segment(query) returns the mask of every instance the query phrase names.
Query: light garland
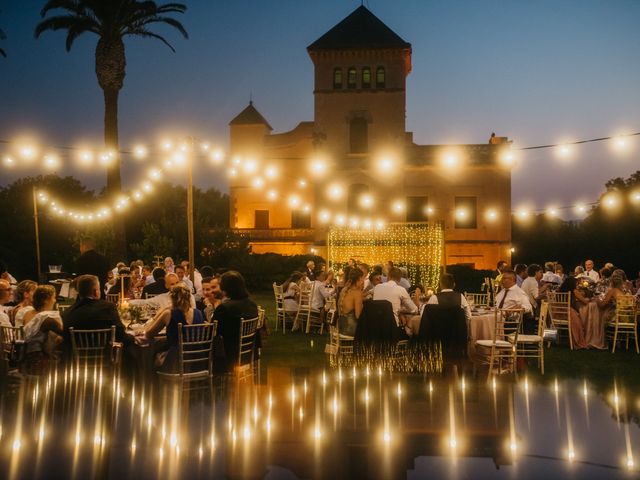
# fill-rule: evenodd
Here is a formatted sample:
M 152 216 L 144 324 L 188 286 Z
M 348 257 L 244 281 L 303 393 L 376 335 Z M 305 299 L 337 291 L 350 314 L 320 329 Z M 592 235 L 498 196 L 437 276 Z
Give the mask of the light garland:
M 438 286 L 444 246 L 444 226 L 440 221 L 430 223 L 396 223 L 366 227 L 362 226 L 352 228 L 346 227 L 330 227 L 328 235 L 328 259 L 329 267 L 335 269 L 342 268 L 350 258 L 355 258 L 359 261 L 372 265 L 390 260 L 396 265 L 406 267 L 412 284 L 417 284 L 421 282 L 425 286 Z

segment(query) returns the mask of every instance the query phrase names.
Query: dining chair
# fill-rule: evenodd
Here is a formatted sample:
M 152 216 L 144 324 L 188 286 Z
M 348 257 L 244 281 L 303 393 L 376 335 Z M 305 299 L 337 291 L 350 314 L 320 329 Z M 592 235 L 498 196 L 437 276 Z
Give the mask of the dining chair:
M 489 293 L 469 293 L 465 292 L 464 295 L 468 302 L 471 307 L 475 306 L 488 307 L 490 302 L 489 301 Z
M 518 352 L 517 345 L 520 327 L 524 313 L 524 309 L 495 309 L 494 320 L 493 339 L 476 340 L 475 344 L 477 352 L 481 359 L 481 363 L 488 365 L 488 374 L 487 379 L 488 381 L 495 370 L 498 374 L 512 370 L 517 379 L 517 370 L 516 365 Z
M 242 318 L 240 324 L 240 332 L 239 341 L 238 358 L 234 369 L 234 373 L 239 380 L 248 376 L 253 376 L 255 364 L 255 343 L 258 325 L 259 321 L 259 317 L 246 319 Z
M 329 355 L 329 362 L 332 367 L 349 365 L 352 362 L 354 350 L 354 337 L 342 334 L 339 333 L 337 323 L 333 320 L 336 314 L 336 310 L 330 310 L 327 314 L 327 322 L 329 326 L 329 343 L 326 344 L 325 349 L 325 353 Z
M 282 330 L 283 334 L 286 333 L 286 313 L 284 307 L 284 294 L 283 290 L 282 285 L 277 285 L 274 281 L 273 288 L 276 306 L 276 323 L 275 330 L 277 333 L 280 323 L 282 326 Z
M 544 375 L 544 331 L 546 323 L 546 318 L 548 314 L 548 302 L 544 300 L 541 304 L 540 312 L 538 320 L 538 326 L 536 334 L 526 334 L 518 333 L 516 342 L 517 348 L 517 354 L 519 358 L 534 358 L 538 359 L 538 368 L 540 368 L 541 374 Z
M 634 340 L 636 349 L 636 353 L 640 353 L 638 346 L 637 331 L 637 311 L 636 300 L 633 295 L 621 295 L 616 298 L 616 304 L 614 316 L 607 324 L 608 336 L 612 341 L 612 353 L 615 353 L 616 346 L 619 339 L 618 336 L 626 336 L 626 349 L 628 350 L 630 335 Z
M 121 294 L 106 294 L 106 300 L 111 303 L 117 304 L 119 303 L 120 295 Z
M 552 326 L 558 331 L 558 335 L 562 331 L 566 331 L 568 336 L 570 349 L 573 350 L 573 342 L 572 337 L 570 316 L 571 310 L 571 292 L 549 292 L 548 299 L 548 311 Z
M 2 351 L 2 360 L 5 364 L 8 372 L 13 364 L 14 366 L 17 360 L 17 355 L 21 347 L 24 347 L 24 333 L 23 326 L 16 327 L 1 325 L 0 330 Z
M 188 325 L 178 324 L 178 363 L 176 372 L 158 372 L 159 377 L 166 380 L 185 382 L 203 381 L 205 380 L 211 382 L 213 375 L 213 339 L 215 338 L 217 322 L 192 325 Z
M 121 358 L 122 344 L 116 341 L 115 334 L 115 325 L 105 329 L 82 330 L 71 327 L 69 329 L 72 347 L 72 358 L 77 364 L 103 366 L 119 366 Z
M 301 282 L 298 309 L 296 316 L 294 320 L 294 325 L 297 325 L 301 330 L 303 327 L 302 321 L 304 324 L 305 332 L 312 313 L 311 304 L 314 292 L 315 282 Z

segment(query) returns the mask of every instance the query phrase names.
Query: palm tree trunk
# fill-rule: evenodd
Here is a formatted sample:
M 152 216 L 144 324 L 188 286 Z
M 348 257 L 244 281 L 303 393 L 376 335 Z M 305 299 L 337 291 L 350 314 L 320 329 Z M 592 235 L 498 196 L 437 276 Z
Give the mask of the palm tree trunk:
M 121 193 L 121 176 L 120 172 L 121 162 L 119 151 L 118 124 L 118 101 L 119 91 L 116 89 L 104 89 L 105 114 L 104 121 L 104 135 L 105 145 L 109 151 L 113 152 L 114 156 L 107 168 L 107 195 L 112 198 Z M 121 215 L 116 215 L 113 220 L 113 225 L 115 237 L 114 254 L 114 261 L 127 261 L 127 252 L 126 233 L 124 217 Z

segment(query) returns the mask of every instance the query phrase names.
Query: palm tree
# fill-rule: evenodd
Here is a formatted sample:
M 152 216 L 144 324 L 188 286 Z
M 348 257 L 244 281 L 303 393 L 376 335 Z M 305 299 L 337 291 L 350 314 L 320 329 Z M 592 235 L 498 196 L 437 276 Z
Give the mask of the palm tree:
M 0 40 L 2 40 L 6 39 L 6 36 L 3 30 L 1 28 L 0 31 Z M 2 56 L 6 58 L 6 53 L 1 47 L 0 49 L 0 56 Z
M 81 35 L 87 32 L 97 34 L 98 40 L 95 51 L 95 70 L 99 85 L 103 91 L 105 107 L 104 126 L 105 147 L 114 153 L 119 151 L 118 128 L 118 97 L 124 81 L 126 63 L 124 37 L 128 35 L 158 39 L 175 52 L 173 48 L 164 37 L 150 30 L 152 24 L 166 24 L 177 29 L 186 39 L 189 36 L 181 23 L 165 14 L 185 12 L 187 8 L 185 4 L 173 3 L 159 5 L 154 1 L 124 0 L 48 0 L 40 13 L 43 18 L 53 10 L 61 10 L 60 15 L 48 17 L 38 24 L 35 30 L 36 39 L 45 31 L 67 30 L 66 48 L 69 52 L 75 40 Z M 120 158 L 118 154 L 107 170 L 107 192 L 114 194 L 121 192 Z M 123 221 L 118 221 L 116 225 L 116 234 L 121 247 L 115 249 L 122 260 L 126 257 L 126 240 Z

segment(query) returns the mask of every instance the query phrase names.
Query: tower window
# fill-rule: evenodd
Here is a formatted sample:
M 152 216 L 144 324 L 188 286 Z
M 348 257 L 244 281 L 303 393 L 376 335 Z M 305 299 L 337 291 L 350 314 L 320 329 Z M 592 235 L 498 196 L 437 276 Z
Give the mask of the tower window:
M 366 118 L 353 118 L 350 123 L 350 153 L 368 153 L 368 126 Z
M 376 72 L 376 87 L 379 88 L 385 88 L 386 80 L 385 71 L 384 67 L 377 67 Z
M 341 89 L 343 85 L 343 81 L 342 70 L 341 68 L 335 68 L 333 74 L 333 88 L 336 89 Z
M 303 229 L 310 228 L 311 222 L 310 213 L 302 210 L 292 210 L 292 228 L 297 229 Z
M 363 67 L 362 72 L 362 88 L 370 88 L 371 84 L 371 69 L 368 67 Z
M 477 197 L 455 197 L 455 229 L 473 229 L 477 228 Z
M 352 89 L 356 88 L 357 76 L 357 71 L 355 67 L 351 67 L 348 71 L 348 88 Z

